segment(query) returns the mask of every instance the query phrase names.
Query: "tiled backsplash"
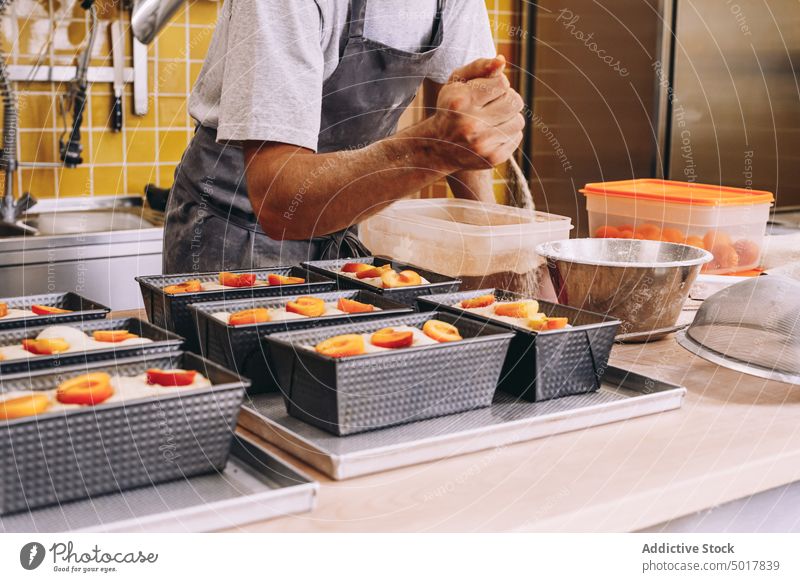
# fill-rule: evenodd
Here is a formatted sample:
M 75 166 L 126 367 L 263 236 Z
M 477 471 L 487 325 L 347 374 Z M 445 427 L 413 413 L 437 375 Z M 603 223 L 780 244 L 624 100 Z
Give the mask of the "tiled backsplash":
M 149 112 L 140 118 L 132 113 L 132 87 L 126 84 L 123 102 L 124 119 L 122 132 L 114 133 L 109 128 L 113 91 L 110 83 L 91 84 L 82 130 L 83 164 L 73 169 L 54 167 L 19 169 L 15 186 L 17 196 L 27 191 L 37 197 L 130 194 L 141 194 L 147 182 L 168 188 L 172 183 L 174 170 L 191 135 L 194 125 L 186 110 L 186 101 L 202 64 L 222 2 L 214 0 L 190 0 L 149 48 Z M 88 18 L 77 2 L 54 0 L 13 0 L 2 21 L 2 46 L 10 65 L 74 65 L 77 53 L 85 43 L 88 30 Z M 21 82 L 16 84 L 20 121 L 18 154 L 21 162 L 59 162 L 58 142 L 63 126 L 58 105 L 68 86 L 60 83 Z M 112 66 L 109 21 L 120 18 L 126 23 L 125 66 L 132 66 L 130 35 L 128 31 L 129 14 L 121 10 L 119 1 L 97 0 L 100 22 L 91 65 Z M 505 31 L 516 21 L 518 2 L 511 0 L 486 0 L 499 49 L 512 61 L 513 47 Z M 505 190 L 502 176 L 498 171 L 495 187 L 500 198 Z M 431 191 L 442 196 L 447 190 L 442 184 Z M 72 114 L 68 110 L 67 119 L 71 122 Z

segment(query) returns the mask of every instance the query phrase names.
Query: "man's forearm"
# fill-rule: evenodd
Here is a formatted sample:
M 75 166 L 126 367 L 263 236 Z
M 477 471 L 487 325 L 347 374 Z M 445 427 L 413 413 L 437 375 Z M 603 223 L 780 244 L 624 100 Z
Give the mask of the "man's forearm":
M 263 229 L 273 239 L 305 239 L 338 231 L 362 220 L 394 201 L 417 191 L 455 170 L 437 155 L 437 143 L 430 131 L 430 119 L 361 149 L 322 154 L 316 154 L 305 149 L 283 144 L 245 145 L 248 189 L 252 205 Z
M 447 180 L 451 190 L 456 198 L 471 200 L 475 200 L 486 203 L 495 203 L 496 201 L 493 190 L 492 177 L 493 169 L 486 170 L 463 170 L 455 172 L 448 176 Z

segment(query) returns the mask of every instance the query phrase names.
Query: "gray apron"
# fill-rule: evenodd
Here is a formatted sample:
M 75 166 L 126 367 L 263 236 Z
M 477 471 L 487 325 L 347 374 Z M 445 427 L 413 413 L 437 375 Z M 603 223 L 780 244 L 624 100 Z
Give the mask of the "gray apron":
M 277 241 L 267 236 L 259 225 L 247 195 L 242 148 L 236 145 L 216 143 L 216 129 L 199 125 L 177 169 L 167 208 L 163 252 L 163 273 L 183 273 L 241 269 L 297 264 L 302 261 L 365 255 L 369 254 L 351 229 L 305 241 Z M 426 66 L 442 42 L 444 0 L 439 0 L 431 42 L 418 53 L 399 50 L 363 37 L 367 0 L 351 0 L 349 8 L 350 26 L 338 66 L 324 84 L 318 149 L 320 153 L 360 148 L 393 134 L 401 115 L 414 98 L 427 70 Z

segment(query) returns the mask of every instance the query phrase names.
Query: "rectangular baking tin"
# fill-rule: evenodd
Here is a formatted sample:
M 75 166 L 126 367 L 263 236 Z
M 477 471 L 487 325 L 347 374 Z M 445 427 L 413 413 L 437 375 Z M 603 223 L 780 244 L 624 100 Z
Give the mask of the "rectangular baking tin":
M 288 465 L 243 435 L 236 435 L 232 443 L 231 456 L 225 471 L 175 481 L 142 487 L 120 493 L 105 495 L 0 518 L 0 532 L 168 532 L 194 533 L 226 529 L 283 516 L 311 511 L 315 507 L 319 485 L 307 476 Z

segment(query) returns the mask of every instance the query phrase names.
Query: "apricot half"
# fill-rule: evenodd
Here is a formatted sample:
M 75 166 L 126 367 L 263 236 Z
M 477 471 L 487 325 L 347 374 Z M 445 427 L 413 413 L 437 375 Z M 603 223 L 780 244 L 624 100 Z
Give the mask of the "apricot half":
M 496 315 L 517 318 L 529 318 L 538 312 L 538 302 L 534 300 L 527 301 L 523 301 L 496 305 L 494 311 Z
M 693 235 L 687 237 L 684 242 L 684 244 L 690 245 L 698 248 L 705 249 L 705 244 L 703 238 Z
M 369 264 L 363 263 L 348 262 L 343 265 L 341 271 L 345 273 L 357 273 L 373 268 L 373 266 Z
M 494 304 L 496 300 L 493 294 L 487 294 L 464 300 L 461 301 L 460 306 L 465 309 L 469 309 L 486 307 Z
M 146 371 L 146 375 L 147 383 L 152 385 L 169 386 L 185 386 L 190 385 L 194 382 L 197 372 L 194 370 L 172 369 L 165 370 L 161 369 L 153 368 Z
M 172 285 L 169 285 L 163 288 L 163 291 L 168 294 L 173 294 L 190 293 L 202 291 L 202 285 L 201 281 L 195 279 Z
M 285 276 L 277 274 L 269 274 L 268 279 L 269 285 L 275 286 L 284 285 L 290 285 L 301 284 L 305 282 L 305 278 L 290 276 Z
M 31 306 L 31 311 L 38 315 L 62 314 L 67 313 L 71 313 L 72 311 L 52 306 L 48 306 L 44 305 L 35 304 Z
M 683 243 L 685 239 L 684 233 L 678 229 L 671 227 L 665 227 L 662 231 L 662 240 L 666 242 L 679 243 Z
M 365 353 L 365 346 L 364 339 L 361 335 L 355 334 L 346 334 L 332 337 L 321 342 L 315 346 L 317 352 L 327 356 L 336 358 L 359 355 Z
M 98 330 L 93 332 L 93 339 L 99 342 L 117 343 L 129 339 L 138 338 L 139 336 L 126 330 Z
M 20 418 L 37 415 L 46 411 L 51 406 L 51 401 L 47 395 L 39 393 L 32 393 L 32 394 L 11 398 L 4 400 L 0 400 L 0 421 L 10 420 Z
M 44 339 L 24 339 L 22 342 L 23 349 L 38 355 L 52 355 L 58 353 L 64 352 L 70 348 L 70 344 L 63 338 L 46 338 Z
M 657 241 L 661 240 L 662 236 L 661 230 L 656 224 L 646 223 L 637 227 L 634 232 L 634 238 Z
M 96 372 L 94 373 L 84 374 L 63 382 L 59 385 L 56 391 L 56 399 L 63 404 L 94 405 L 102 403 L 114 394 L 114 390 L 111 384 L 111 379 L 110 375 L 104 372 Z
M 373 305 L 369 304 L 346 298 L 339 298 L 337 305 L 337 309 L 346 313 L 365 313 L 374 311 L 375 307 Z
M 564 317 L 548 317 L 546 323 L 548 330 L 553 330 L 566 328 L 568 324 L 568 318 Z
M 239 273 L 221 272 L 219 275 L 219 283 L 224 286 L 233 287 L 252 287 L 256 281 L 256 275 L 252 273 Z
M 385 288 L 394 288 L 421 285 L 422 283 L 422 279 L 420 275 L 414 271 L 410 270 L 405 270 L 398 273 L 392 270 L 390 270 L 381 274 L 381 279 L 382 283 Z
M 719 245 L 731 245 L 732 243 L 730 237 L 725 232 L 709 230 L 706 233 L 703 238 L 704 243 L 704 247 L 706 250 L 710 250 Z
M 601 226 L 594 231 L 594 238 L 619 238 L 620 232 L 617 228 L 609 225 Z
M 761 251 L 759 246 L 755 242 L 745 239 L 741 239 L 733 245 L 739 257 L 739 265 L 757 264 L 760 258 Z
M 413 332 L 409 330 L 405 331 L 400 331 L 393 328 L 383 328 L 373 333 L 370 340 L 373 345 L 385 348 L 397 348 L 410 347 L 413 343 Z
M 325 302 L 321 299 L 308 296 L 300 297 L 293 301 L 289 301 L 286 306 L 286 311 L 299 314 L 308 317 L 318 317 L 323 315 L 326 310 Z
M 422 330 L 427 336 L 439 342 L 447 342 L 458 341 L 463 339 L 458 329 L 453 325 L 439 320 L 431 319 L 424 323 Z
M 234 326 L 269 322 L 271 318 L 268 308 L 255 308 L 232 313 L 229 317 L 228 324 Z
M 8 307 L 6 303 L 0 302 L 0 317 L 4 317 L 8 315 Z
M 391 270 L 391 264 L 386 264 L 380 267 L 374 266 L 370 266 L 370 268 L 358 271 L 356 275 L 358 279 L 374 278 L 381 277 L 382 274 Z

